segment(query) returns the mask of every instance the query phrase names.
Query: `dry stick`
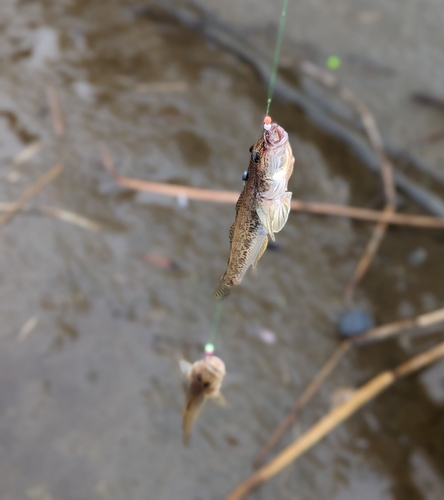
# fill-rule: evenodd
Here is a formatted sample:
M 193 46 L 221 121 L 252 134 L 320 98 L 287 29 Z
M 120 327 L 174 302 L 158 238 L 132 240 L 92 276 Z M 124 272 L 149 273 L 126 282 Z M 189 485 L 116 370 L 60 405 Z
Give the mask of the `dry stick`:
M 247 480 L 242 483 L 231 493 L 227 496 L 225 500 L 240 500 L 252 490 L 275 475 L 299 457 L 318 442 L 341 423 L 347 419 L 363 406 L 381 393 L 399 379 L 435 362 L 444 356 L 444 341 L 436 346 L 412 358 L 394 369 L 382 372 L 356 391 L 349 400 L 334 408 L 297 439 L 278 454 L 274 459 L 251 475 Z
M 416 227 L 440 229 L 444 228 L 444 218 L 403 214 L 384 214 L 384 212 L 345 206 L 330 204 L 292 200 L 291 205 L 291 210 L 321 215 L 327 215 L 352 218 L 367 221 L 378 222 L 383 217 L 386 223 Z M 105 147 L 101 145 L 101 154 L 103 165 L 119 185 L 139 191 L 151 192 L 162 195 L 177 197 L 185 196 L 192 199 L 220 203 L 237 203 L 239 192 L 229 191 L 221 191 L 148 181 L 122 176 L 117 173 L 111 158 Z
M 54 132 L 57 136 L 62 137 L 65 133 L 65 126 L 56 88 L 51 85 L 47 85 L 47 95 L 49 103 L 50 109 L 53 125 Z
M 321 385 L 338 363 L 343 356 L 349 349 L 351 345 L 351 341 L 342 342 L 315 377 L 310 383 L 295 403 L 291 412 L 287 414 L 280 424 L 273 432 L 256 457 L 253 464 L 256 469 L 264 460 L 267 455 L 280 439 L 283 434 L 298 418 L 302 410 L 315 394 Z
M 271 435 L 258 454 L 254 462 L 254 466 L 258 466 L 279 440 L 285 431 L 296 421 L 302 410 L 315 394 L 321 385 L 327 378 L 343 357 L 353 345 L 360 345 L 382 341 L 402 333 L 413 332 L 415 331 L 419 333 L 429 332 L 444 323 L 444 308 L 443 308 L 409 319 L 397 321 L 376 327 L 352 338 L 343 341 L 314 378 L 294 404 L 292 411 L 287 414 L 279 425 Z
M 391 214 L 395 212 L 396 200 L 396 194 L 393 173 L 393 167 L 385 152 L 383 142 L 375 120 L 369 109 L 348 89 L 340 85 L 336 77 L 313 64 L 306 61 L 301 63 L 301 68 L 304 73 L 329 88 L 335 88 L 342 100 L 352 107 L 356 111 L 360 118 L 365 131 L 379 161 L 381 168 L 381 175 L 383 183 L 386 200 L 386 205 L 384 210 L 384 214 Z M 366 247 L 363 255 L 358 263 L 348 284 L 345 290 L 345 299 L 350 301 L 358 283 L 362 279 L 374 258 L 386 232 L 388 225 L 383 216 L 374 229 L 372 236 Z
M 35 141 L 27 146 L 19 153 L 12 158 L 12 162 L 13 166 L 18 167 L 18 166 L 34 157 L 40 151 L 42 146 L 39 141 Z
M 374 229 L 371 237 L 367 244 L 363 254 L 356 267 L 344 291 L 344 297 L 346 301 L 350 301 L 357 286 L 370 266 L 385 235 L 388 225 L 383 216 L 380 219 Z M 394 213 L 394 209 L 391 205 L 387 204 L 382 214 L 388 214 L 390 215 Z
M 62 164 L 57 164 L 48 171 L 34 184 L 27 189 L 25 191 L 11 206 L 4 214 L 0 215 L 0 226 L 4 225 L 18 211 L 33 197 L 37 194 L 50 182 L 60 175 L 64 168 Z
M 88 230 L 97 232 L 101 230 L 100 224 L 74 212 L 56 207 L 48 206 L 39 206 L 27 208 L 25 212 L 35 212 L 50 216 Z M 0 212 L 8 212 L 14 207 L 14 203 L 6 202 L 0 202 Z M 23 207 L 20 211 L 22 214 L 25 210 Z

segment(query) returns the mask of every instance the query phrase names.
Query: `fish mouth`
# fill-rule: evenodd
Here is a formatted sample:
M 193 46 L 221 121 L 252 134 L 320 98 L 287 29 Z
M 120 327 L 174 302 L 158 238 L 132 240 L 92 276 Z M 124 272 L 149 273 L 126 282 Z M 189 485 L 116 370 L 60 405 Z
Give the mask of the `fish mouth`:
M 273 147 L 277 147 L 283 145 L 288 139 L 288 135 L 286 131 L 280 126 L 276 123 L 272 123 L 269 130 L 264 130 L 264 137 L 265 141 L 269 146 Z

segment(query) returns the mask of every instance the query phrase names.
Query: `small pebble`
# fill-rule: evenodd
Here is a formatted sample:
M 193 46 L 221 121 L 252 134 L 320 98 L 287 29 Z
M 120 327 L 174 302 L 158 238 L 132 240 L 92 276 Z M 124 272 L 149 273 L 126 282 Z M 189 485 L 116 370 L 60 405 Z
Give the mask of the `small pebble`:
M 270 330 L 262 329 L 259 332 L 259 336 L 262 341 L 267 344 L 270 345 L 274 344 L 276 341 L 276 334 Z
M 409 264 L 414 267 L 419 267 L 424 264 L 424 263 L 427 259 L 428 255 L 427 251 L 423 248 L 420 247 L 416 249 L 409 253 L 408 258 Z
M 370 315 L 366 312 L 362 310 L 358 309 L 353 309 L 341 315 L 339 319 L 339 331 L 341 336 L 345 337 L 349 337 L 363 333 L 370 329 L 374 327 L 374 322 Z

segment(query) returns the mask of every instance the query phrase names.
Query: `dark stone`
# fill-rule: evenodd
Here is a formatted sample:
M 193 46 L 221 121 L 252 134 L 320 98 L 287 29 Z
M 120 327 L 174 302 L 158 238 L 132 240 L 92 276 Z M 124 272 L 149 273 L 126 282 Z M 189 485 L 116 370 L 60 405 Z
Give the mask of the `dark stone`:
M 340 335 L 344 337 L 349 337 L 353 336 L 358 335 L 368 330 L 374 326 L 374 321 L 372 317 L 366 312 L 362 310 L 358 309 L 353 309 L 348 311 L 341 315 L 338 325 L 339 329 Z

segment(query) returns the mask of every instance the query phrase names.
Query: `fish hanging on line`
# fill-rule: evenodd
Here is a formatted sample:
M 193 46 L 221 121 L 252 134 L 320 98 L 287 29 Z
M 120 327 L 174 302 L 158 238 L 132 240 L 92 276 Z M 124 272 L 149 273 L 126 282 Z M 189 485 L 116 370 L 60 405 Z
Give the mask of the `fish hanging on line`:
M 245 273 L 251 264 L 254 269 L 266 249 L 268 242 L 268 235 L 274 241 L 274 234 L 280 231 L 287 221 L 289 213 L 292 193 L 287 191 L 288 181 L 293 171 L 294 159 L 287 132 L 276 123 L 271 123 L 271 118 L 267 116 L 264 120 L 264 130 L 255 145 L 250 148 L 251 155 L 248 170 L 243 173 L 244 188 L 237 202 L 235 220 L 230 229 L 229 237 L 230 241 L 230 253 L 226 270 L 214 292 L 215 297 L 223 298 L 229 295 L 231 286 L 240 284 Z
M 193 425 L 200 413 L 207 399 L 211 399 L 222 406 L 226 405 L 226 401 L 220 391 L 223 379 L 226 373 L 224 362 L 219 358 L 213 355 L 208 355 L 192 364 L 184 360 L 180 360 L 180 367 L 182 372 L 190 382 L 186 392 L 182 420 L 183 441 L 186 446 L 189 444 L 191 430 Z

